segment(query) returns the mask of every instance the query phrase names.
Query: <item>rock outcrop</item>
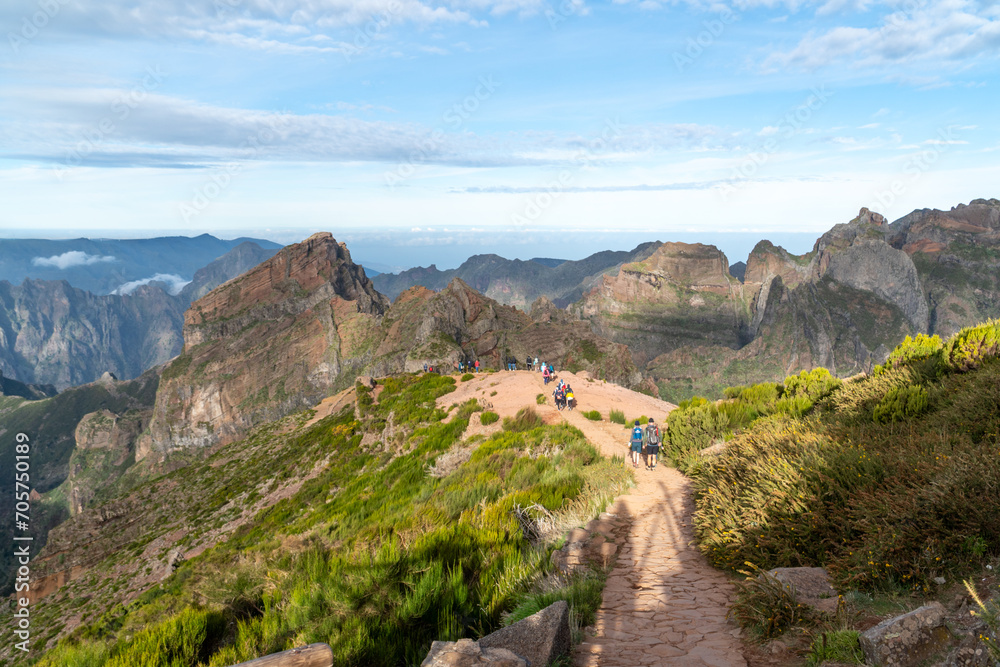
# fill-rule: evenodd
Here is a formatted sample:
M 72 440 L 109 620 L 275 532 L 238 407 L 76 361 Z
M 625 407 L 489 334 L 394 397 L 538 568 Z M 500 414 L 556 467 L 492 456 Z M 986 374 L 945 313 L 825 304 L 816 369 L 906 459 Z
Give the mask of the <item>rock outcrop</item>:
M 490 665 L 494 667 L 546 667 L 561 656 L 568 654 L 571 647 L 568 603 L 560 600 L 531 616 L 483 637 L 477 641 L 462 639 L 455 642 L 434 641 L 421 667 L 471 667 L 475 665 Z
M 531 667 L 531 663 L 510 651 L 506 649 L 484 649 L 476 642 L 470 639 L 461 639 L 455 642 L 434 641 L 427 656 L 421 663 L 421 667 Z
M 903 615 L 888 619 L 861 634 L 860 639 L 862 649 L 869 664 L 881 667 L 909 667 L 921 664 L 949 644 L 950 634 L 944 624 L 945 611 L 940 603 L 934 602 Z
M 811 607 L 819 611 L 831 614 L 836 614 L 839 602 L 839 598 L 836 590 L 831 585 L 827 571 L 820 567 L 784 567 L 771 569 L 767 573 L 793 592 L 798 603 Z
M 746 332 L 750 314 L 742 284 L 729 273 L 729 264 L 724 254 L 715 247 L 700 244 L 664 243 L 644 260 L 623 265 L 616 275 L 606 275 L 578 302 L 571 306 L 571 311 L 591 325 L 597 334 L 628 346 L 637 365 L 642 368 L 655 357 L 693 342 L 698 342 L 736 349 L 747 343 Z
M 1000 199 L 978 199 L 967 205 L 959 205 L 947 211 L 928 209 L 915 211 L 887 226 L 886 239 L 891 245 L 908 255 L 914 263 L 928 306 L 928 331 L 946 338 L 959 330 L 1000 314 Z
M 0 280 L 0 369 L 6 375 L 27 383 L 51 384 L 60 390 L 96 380 L 107 370 L 124 379 L 130 379 L 177 354 L 181 347 L 181 324 L 184 305 L 157 286 L 142 286 L 126 296 L 111 295 L 99 296 L 72 287 L 65 281 L 26 280 L 19 287 Z
M 350 383 L 371 364 L 380 319 L 390 304 L 376 291 L 362 269 L 353 263 L 345 246 L 337 243 L 329 233 L 319 233 L 298 244 L 286 247 L 270 259 L 194 302 L 185 314 L 183 353 L 164 370 L 149 431 L 140 440 L 136 457 L 142 459 L 154 451 L 207 446 L 234 440 L 256 423 L 276 419 L 292 411 L 316 404 L 319 400 Z
M 478 642 L 479 646 L 486 649 L 506 649 L 526 659 L 531 666 L 549 665 L 561 656 L 566 655 L 571 647 L 571 640 L 569 622 L 569 609 L 566 601 L 560 600 L 530 616 L 481 638 Z

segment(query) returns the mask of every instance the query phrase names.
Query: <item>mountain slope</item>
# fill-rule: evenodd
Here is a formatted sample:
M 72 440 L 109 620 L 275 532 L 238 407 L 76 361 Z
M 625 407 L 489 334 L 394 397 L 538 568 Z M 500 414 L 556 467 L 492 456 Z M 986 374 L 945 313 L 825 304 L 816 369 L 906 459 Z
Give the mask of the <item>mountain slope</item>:
M 9 396 L 0 397 L 0 431 L 8 435 L 0 440 L 0 467 L 6 470 L 15 470 L 14 434 L 23 433 L 31 439 L 30 480 L 31 488 L 40 494 L 51 491 L 64 482 L 70 473 L 70 461 L 76 444 L 75 430 L 86 414 L 105 409 L 122 415 L 134 410 L 148 410 L 152 408 L 158 381 L 157 371 L 152 370 L 134 380 L 119 382 L 107 377 L 97 382 L 68 389 L 53 397 L 40 400 L 30 400 Z M 69 508 L 65 496 L 32 503 L 33 554 L 44 545 L 48 530 L 65 518 Z M 0 591 L 9 592 L 14 576 L 13 551 L 0 552 Z M 15 489 L 12 484 L 0 487 L 0 510 L 13 517 Z M 13 532 L 13 523 L 5 522 L 0 535 L 9 539 Z
M 399 296 L 392 307 L 350 257 L 348 250 L 325 232 L 287 248 L 249 272 L 225 284 L 193 303 L 185 316 L 185 349 L 164 371 L 152 422 L 138 443 L 137 456 L 228 442 L 247 432 L 254 424 L 276 419 L 353 384 L 358 375 L 385 375 L 431 367 L 451 369 L 461 361 L 479 360 L 485 367 L 502 368 L 511 355 L 521 363 L 528 354 L 593 372 L 598 376 L 633 386 L 642 380 L 624 347 L 603 340 L 583 324 L 539 310 L 539 322 L 511 306 L 499 304 L 456 278 L 440 293 L 417 287 Z
M 484 427 L 477 402 L 448 398 L 456 379 L 428 374 L 386 378 L 375 392 L 365 390 L 353 406 L 318 421 L 309 421 L 309 412 L 256 428 L 248 438 L 217 449 L 206 459 L 167 474 L 77 516 L 56 530 L 35 565 L 47 590 L 67 581 L 31 607 L 37 627 L 58 628 L 48 636 L 33 637 L 33 648 L 40 653 L 48 640 L 66 635 L 81 623 L 89 625 L 81 642 L 66 642 L 42 660 L 42 665 L 72 664 L 86 653 L 95 667 L 115 656 L 131 655 L 136 665 L 148 638 L 150 650 L 169 650 L 180 637 L 165 632 L 178 613 L 210 615 L 208 634 L 187 636 L 190 625 L 180 632 L 211 665 L 227 665 L 308 641 L 325 641 L 335 648 L 338 664 L 392 665 L 419 662 L 434 638 L 490 632 L 519 601 L 548 560 L 548 543 L 568 527 L 591 517 L 626 485 L 629 473 L 597 453 L 574 427 L 518 421 Z M 511 509 L 523 505 L 538 508 L 558 523 L 541 540 L 524 531 Z M 524 402 L 535 406 L 538 376 L 523 372 L 503 378 L 522 378 Z M 462 384 L 487 389 L 493 375 Z M 595 398 L 605 387 L 594 382 Z

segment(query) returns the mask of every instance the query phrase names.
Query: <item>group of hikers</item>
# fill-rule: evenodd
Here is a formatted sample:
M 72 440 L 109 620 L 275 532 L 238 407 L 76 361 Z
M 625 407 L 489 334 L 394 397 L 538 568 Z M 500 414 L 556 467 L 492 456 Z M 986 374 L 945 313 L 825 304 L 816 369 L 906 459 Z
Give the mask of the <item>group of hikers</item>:
M 561 378 L 553 393 L 555 404 L 558 410 L 566 408 L 572 410 L 576 404 L 574 392 L 570 385 Z
M 537 370 L 542 372 L 546 385 L 554 376 L 555 370 L 552 364 L 540 363 L 537 356 L 533 360 L 530 356 L 525 358 L 525 369 L 531 371 Z M 468 372 L 479 373 L 481 366 L 479 359 L 473 360 L 462 359 L 456 362 L 452 362 L 452 366 L 461 373 Z M 515 356 L 509 356 L 504 361 L 505 370 L 512 371 L 518 370 L 518 364 Z M 423 365 L 424 372 L 442 372 L 440 365 L 434 366 L 430 361 L 425 361 Z
M 649 417 L 647 425 L 643 427 L 638 419 L 634 422 L 629 441 L 633 466 L 638 468 L 640 455 L 645 455 L 645 468 L 652 471 L 656 467 L 661 441 L 659 428 L 654 419 Z M 572 409 L 576 406 L 575 394 L 571 386 L 560 378 L 553 394 L 557 410 Z M 525 357 L 525 365 L 528 370 L 541 370 L 545 386 L 554 378 L 555 374 L 553 365 L 540 362 L 538 358 Z M 469 361 L 460 359 L 457 363 L 459 372 L 479 372 L 480 360 Z M 505 362 L 507 371 L 517 370 L 517 363 L 515 357 L 508 357 Z M 424 372 L 435 372 L 434 367 L 428 362 L 424 362 Z
M 648 423 L 644 429 L 640 424 L 640 420 L 635 420 L 630 439 L 630 446 L 633 464 L 637 468 L 640 455 L 645 449 L 645 465 L 647 470 L 655 469 L 661 441 L 659 429 L 653 418 L 649 418 Z

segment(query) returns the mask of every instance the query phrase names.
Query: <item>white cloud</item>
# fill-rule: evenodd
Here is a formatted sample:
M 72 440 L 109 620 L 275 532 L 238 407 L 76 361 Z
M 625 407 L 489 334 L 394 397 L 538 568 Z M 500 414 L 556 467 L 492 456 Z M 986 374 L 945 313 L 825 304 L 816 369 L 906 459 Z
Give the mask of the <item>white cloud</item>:
M 811 31 L 791 50 L 772 53 L 764 60 L 762 67 L 766 72 L 793 68 L 812 70 L 846 61 L 857 67 L 878 67 L 905 64 L 967 60 L 981 55 L 996 55 L 1000 50 L 1000 20 L 973 0 L 943 0 L 939 2 L 920 4 L 911 11 L 899 11 L 884 15 L 879 28 L 839 26 L 823 32 Z M 936 85 L 938 81 L 932 77 L 922 85 Z
M 275 53 L 321 53 L 341 50 L 340 46 L 319 47 L 312 44 L 329 37 L 325 32 L 345 30 L 353 40 L 356 28 L 377 33 L 390 26 L 408 24 L 424 26 L 436 24 L 464 24 L 483 27 L 486 23 L 482 16 L 498 16 L 514 12 L 526 15 L 536 14 L 546 6 L 544 0 L 314 0 L 308 2 L 290 2 L 286 0 L 222 0 L 194 2 L 185 0 L 58 0 L 58 21 L 52 21 L 50 30 L 102 38 L 176 38 L 210 42 Z M 37 0 L 5 0 L 0 6 L 0 24 L 15 26 L 40 11 Z
M 610 122 L 590 133 L 526 132 L 497 135 L 472 133 L 456 113 L 445 113 L 436 127 L 397 121 L 368 120 L 341 114 L 292 114 L 212 106 L 174 97 L 151 93 L 123 120 L 111 112 L 109 102 L 119 91 L 87 89 L 0 88 L 0 114 L 6 110 L 6 122 L 0 124 L 0 145 L 22 159 L 42 160 L 72 166 L 156 166 L 177 167 L 212 166 L 237 160 L 346 162 L 350 161 L 477 166 L 540 165 L 573 162 L 583 152 L 590 158 L 605 160 L 676 150 L 713 150 L 732 147 L 736 135 L 718 127 L 693 123 L 626 125 Z M 93 118 L 96 126 L 104 116 L 114 130 L 87 144 L 80 139 L 94 134 L 93 127 L 79 123 L 77 118 Z M 69 160 L 83 143 L 85 151 Z
M 158 273 L 150 277 L 128 282 L 120 286 L 111 292 L 111 294 L 122 295 L 128 295 L 140 286 L 146 285 L 152 282 L 160 282 L 167 284 L 167 290 L 170 294 L 175 295 L 179 294 L 184 287 L 192 281 L 184 280 L 181 276 L 174 274 L 168 274 Z
M 48 257 L 36 257 L 32 259 L 32 264 L 41 267 L 50 267 L 62 270 L 78 266 L 90 265 L 95 263 L 110 262 L 116 261 L 115 256 L 102 256 L 92 255 L 82 251 L 69 251 L 60 255 L 56 255 Z

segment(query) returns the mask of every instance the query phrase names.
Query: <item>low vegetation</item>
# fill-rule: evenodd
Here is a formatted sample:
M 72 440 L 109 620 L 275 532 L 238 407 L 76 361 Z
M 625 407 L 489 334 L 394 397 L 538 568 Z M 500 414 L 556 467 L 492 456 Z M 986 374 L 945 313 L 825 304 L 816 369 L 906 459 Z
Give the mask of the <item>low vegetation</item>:
M 609 414 L 609 422 L 615 423 L 623 425 L 627 422 L 623 411 L 612 409 Z
M 83 626 L 45 655 L 37 664 L 86 666 L 174 664 L 224 666 L 318 640 L 333 646 L 337 664 L 395 665 L 420 663 L 432 640 L 482 635 L 552 599 L 569 599 L 576 615 L 587 622 L 600 600 L 601 573 L 554 586 L 548 572 L 554 530 L 591 517 L 630 480 L 622 467 L 600 457 L 579 431 L 567 425 L 545 426 L 532 408 L 523 410 L 490 439 L 473 439 L 471 456 L 442 478 L 427 473 L 439 455 L 459 447 L 470 417 L 479 407 L 472 400 L 449 412 L 435 408 L 434 399 L 454 389 L 454 378 L 429 375 L 386 378 L 377 402 L 363 389 L 359 391 L 358 416 L 351 409 L 319 421 L 294 438 L 329 453 L 331 464 L 292 495 L 265 510 L 226 541 L 182 565 L 169 578 L 127 606 L 120 606 Z M 392 446 L 392 452 L 367 452 L 359 447 L 367 432 L 378 434 Z
M 582 415 L 589 420 L 594 421 L 601 421 L 602 417 L 601 413 L 597 410 L 591 410 L 589 411 L 582 411 Z
M 670 414 L 667 453 L 694 477 L 697 508 L 694 521 L 702 549 L 713 564 L 738 571 L 748 563 L 763 570 L 781 566 L 824 565 L 842 590 L 926 592 L 936 576 L 951 579 L 982 566 L 985 558 L 1000 556 L 1000 515 L 991 499 L 1000 485 L 1000 386 L 1000 322 L 992 321 L 963 330 L 947 342 L 926 335 L 904 341 L 872 375 L 841 384 L 822 369 L 786 379 L 782 385 L 768 384 L 733 389 L 718 403 L 693 400 Z M 703 455 L 698 450 L 714 442 L 727 442 L 720 453 Z

